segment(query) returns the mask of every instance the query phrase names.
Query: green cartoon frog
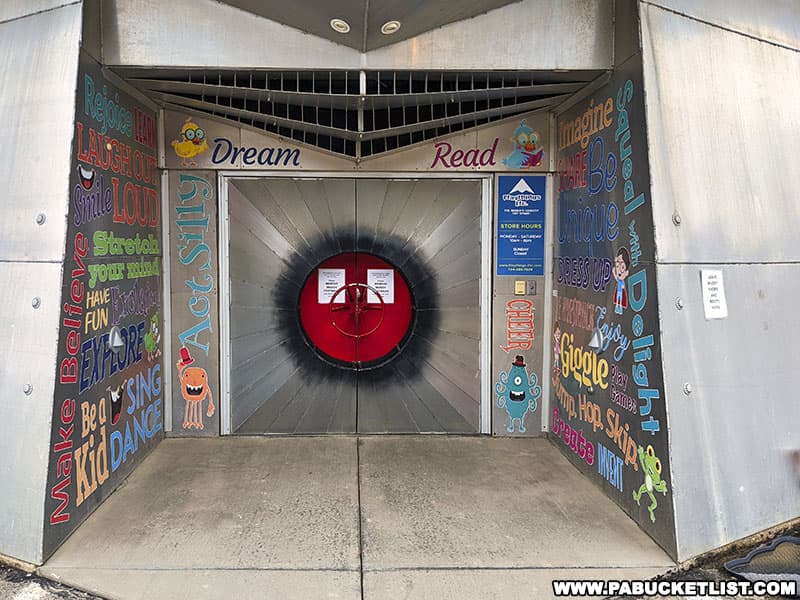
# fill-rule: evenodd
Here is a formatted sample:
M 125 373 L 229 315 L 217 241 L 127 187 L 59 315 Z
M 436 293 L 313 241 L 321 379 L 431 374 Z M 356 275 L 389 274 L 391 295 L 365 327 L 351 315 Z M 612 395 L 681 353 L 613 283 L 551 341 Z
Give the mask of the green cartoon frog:
M 640 445 L 638 449 L 639 460 L 645 474 L 645 482 L 638 490 L 633 492 L 633 497 L 639 506 L 642 494 L 646 491 L 650 497 L 651 503 L 648 508 L 650 515 L 650 520 L 655 523 L 655 516 L 654 512 L 657 506 L 657 502 L 653 490 L 658 491 L 665 495 L 667 494 L 667 482 L 661 479 L 662 466 L 660 459 L 656 456 L 652 446 L 648 445 L 645 453 Z
M 144 336 L 144 342 L 148 360 L 150 363 L 161 355 L 161 351 L 158 345 L 160 342 L 160 334 L 158 325 L 159 319 L 158 313 L 152 315 L 150 329 Z

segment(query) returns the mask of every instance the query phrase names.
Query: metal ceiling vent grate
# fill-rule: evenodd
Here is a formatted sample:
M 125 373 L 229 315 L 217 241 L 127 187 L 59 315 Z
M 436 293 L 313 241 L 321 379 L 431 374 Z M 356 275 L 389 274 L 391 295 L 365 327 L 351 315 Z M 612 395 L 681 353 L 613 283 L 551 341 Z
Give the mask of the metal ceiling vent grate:
M 129 82 L 166 107 L 192 109 L 248 125 L 338 154 L 356 158 L 367 157 L 471 128 L 529 111 L 546 110 L 584 86 L 595 75 L 588 72 L 514 72 L 326 71 L 137 71 L 122 73 Z

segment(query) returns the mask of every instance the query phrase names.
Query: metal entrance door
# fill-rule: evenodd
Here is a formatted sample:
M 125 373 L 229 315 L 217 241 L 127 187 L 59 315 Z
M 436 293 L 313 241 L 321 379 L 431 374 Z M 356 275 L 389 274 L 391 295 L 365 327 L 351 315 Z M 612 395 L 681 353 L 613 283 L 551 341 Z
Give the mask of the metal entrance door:
M 481 182 L 472 180 L 304 179 L 266 178 L 232 180 L 228 186 L 231 362 L 231 428 L 234 433 L 325 433 L 476 432 L 480 431 L 481 233 Z

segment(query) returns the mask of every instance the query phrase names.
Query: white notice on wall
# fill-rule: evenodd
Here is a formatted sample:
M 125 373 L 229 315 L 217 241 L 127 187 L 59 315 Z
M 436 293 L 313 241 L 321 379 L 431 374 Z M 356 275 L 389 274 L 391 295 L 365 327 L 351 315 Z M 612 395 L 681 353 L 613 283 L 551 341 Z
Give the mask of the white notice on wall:
M 323 304 L 328 304 L 338 289 L 345 285 L 345 269 L 324 269 L 322 268 L 318 270 L 318 303 Z M 343 291 L 336 296 L 334 303 L 339 304 L 345 302 L 346 293 Z
M 367 269 L 367 284 L 378 291 L 385 304 L 394 304 L 394 269 Z M 368 303 L 378 303 L 379 301 L 375 293 L 368 289 Z
M 727 306 L 724 288 L 723 272 L 720 270 L 701 269 L 701 280 L 705 317 L 707 320 L 714 319 L 722 319 L 728 316 Z

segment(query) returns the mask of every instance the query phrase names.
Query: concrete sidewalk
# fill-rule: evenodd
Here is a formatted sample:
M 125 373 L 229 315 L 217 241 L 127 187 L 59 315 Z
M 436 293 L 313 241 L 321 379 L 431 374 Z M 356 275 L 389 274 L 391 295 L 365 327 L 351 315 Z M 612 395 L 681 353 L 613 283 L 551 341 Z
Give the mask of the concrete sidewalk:
M 649 578 L 674 566 L 671 560 L 626 515 L 576 471 L 549 441 L 435 436 L 364 437 L 167 439 L 39 571 L 44 575 L 110 598 L 142 599 L 269 598 L 282 599 L 394 599 L 545 598 L 550 596 L 552 578 Z

